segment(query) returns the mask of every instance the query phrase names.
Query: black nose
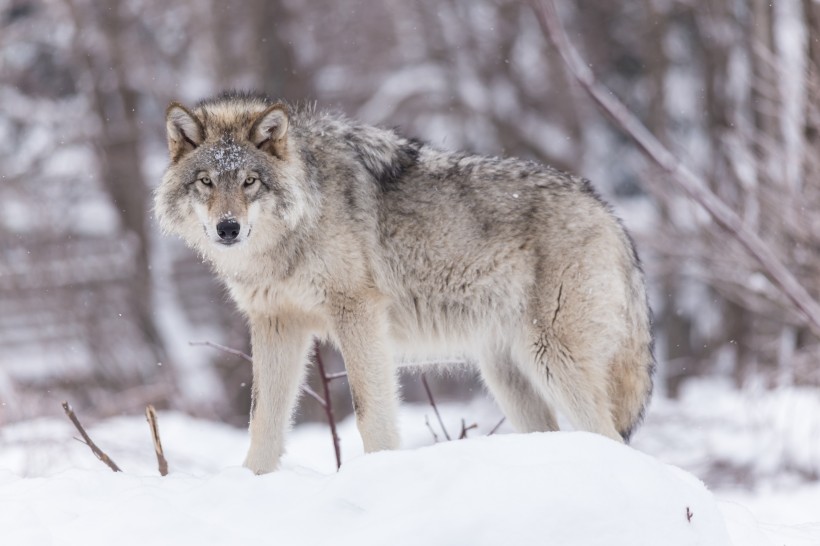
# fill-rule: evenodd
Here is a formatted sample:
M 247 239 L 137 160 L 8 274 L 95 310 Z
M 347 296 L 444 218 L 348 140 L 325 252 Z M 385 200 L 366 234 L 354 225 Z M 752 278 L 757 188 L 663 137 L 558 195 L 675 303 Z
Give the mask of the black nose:
M 238 237 L 240 229 L 240 224 L 234 219 L 227 219 L 219 222 L 216 227 L 218 235 L 223 242 L 232 242 Z

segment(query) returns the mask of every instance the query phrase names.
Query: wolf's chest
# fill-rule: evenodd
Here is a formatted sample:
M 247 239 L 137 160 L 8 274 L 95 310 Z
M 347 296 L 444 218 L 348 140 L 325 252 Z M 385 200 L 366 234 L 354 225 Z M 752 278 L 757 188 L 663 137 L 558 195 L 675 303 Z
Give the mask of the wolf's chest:
M 240 310 L 247 314 L 273 314 L 284 308 L 301 309 L 308 311 L 315 310 L 324 304 L 324 295 L 319 288 L 301 278 L 285 279 L 272 279 L 261 276 L 252 283 L 240 282 L 228 280 L 226 283 L 233 298 Z

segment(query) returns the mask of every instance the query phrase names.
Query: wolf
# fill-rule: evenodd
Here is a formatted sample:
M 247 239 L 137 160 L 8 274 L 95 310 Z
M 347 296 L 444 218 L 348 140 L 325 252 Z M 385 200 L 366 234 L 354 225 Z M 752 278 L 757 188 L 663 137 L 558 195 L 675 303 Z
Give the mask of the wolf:
M 643 275 L 633 242 L 619 221 L 586 180 L 531 161 L 485 157 L 442 150 L 390 130 L 359 123 L 340 114 L 275 102 L 259 94 L 228 92 L 188 108 L 175 102 L 167 108 L 166 123 L 170 162 L 155 193 L 155 213 L 164 232 L 178 235 L 212 265 L 251 327 L 253 379 L 249 450 L 244 465 L 259 474 L 276 470 L 284 449 L 284 440 L 304 377 L 313 338 L 327 340 L 339 347 L 346 366 L 357 425 L 366 453 L 399 447 L 397 361 L 446 356 L 468 359 L 478 365 L 483 381 L 513 426 L 522 432 L 559 430 L 554 411 L 560 409 L 574 427 L 625 442 L 641 420 L 652 389 L 654 363 L 649 309 Z

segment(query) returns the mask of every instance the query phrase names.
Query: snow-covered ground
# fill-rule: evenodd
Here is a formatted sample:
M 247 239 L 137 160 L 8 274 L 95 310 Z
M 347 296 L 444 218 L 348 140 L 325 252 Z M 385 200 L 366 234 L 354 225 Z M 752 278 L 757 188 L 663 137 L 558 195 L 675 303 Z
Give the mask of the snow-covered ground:
M 81 451 L 82 445 L 68 447 L 65 460 L 55 462 L 46 477 L 24 478 L 7 471 L 0 473 L 0 526 L 8 544 L 147 544 L 159 539 L 172 544 L 240 544 L 261 541 L 279 544 L 442 544 L 540 544 L 547 542 L 566 545 L 727 544 L 727 531 L 715 500 L 695 477 L 638 452 L 593 434 L 575 432 L 481 437 L 409 450 L 352 457 L 337 474 L 324 463 L 310 464 L 320 454 L 329 455 L 326 430 L 301 430 L 294 436 L 293 449 L 283 470 L 260 478 L 235 466 L 247 441 L 243 433 L 176 415 L 163 415 L 162 425 L 174 473 L 163 479 L 152 469 L 150 445 L 138 419 L 122 419 L 94 428 L 93 433 L 127 472 L 116 475 Z M 41 423 L 41 432 L 63 435 L 59 423 Z M 345 443 L 352 443 L 350 424 L 345 427 Z
M 645 423 L 634 439 L 634 444 L 643 451 L 661 456 L 665 461 L 689 470 L 711 485 L 725 487 L 753 482 L 767 486 L 785 487 L 820 475 L 820 391 L 815 388 L 787 388 L 771 390 L 749 388 L 742 390 L 733 389 L 728 381 L 710 380 L 691 380 L 684 385 L 679 400 L 673 401 L 659 397 L 654 398 Z
M 324 425 L 302 425 L 292 432 L 281 472 L 258 477 L 239 467 L 248 441 L 246 431 L 174 413 L 160 413 L 160 431 L 172 474 L 159 478 L 147 425 L 142 417 L 116 418 L 89 427 L 91 436 L 125 471 L 117 475 L 94 458 L 85 446 L 71 438 L 75 433 L 66 419 L 44 419 L 6 426 L 0 432 L 0 544 L 25 545 L 177 543 L 181 544 L 240 544 L 257 542 L 283 544 L 474 544 L 649 545 L 706 544 L 817 546 L 820 542 L 820 486 L 764 480 L 760 488 L 750 492 L 731 484 L 708 492 L 698 479 L 667 462 L 689 465 L 704 453 L 686 458 L 679 449 L 711 432 L 699 427 L 678 431 L 686 440 L 675 440 L 658 422 L 672 414 L 672 403 L 659 401 L 632 449 L 593 435 L 574 432 L 512 436 L 505 426 L 493 437 L 484 436 L 498 419 L 497 409 L 481 401 L 468 405 L 443 405 L 442 412 L 451 434 L 457 433 L 462 416 L 481 425 L 466 440 L 434 444 L 426 420 L 438 430 L 430 407 L 407 405 L 401 413 L 405 450 L 364 456 L 352 419 L 340 424 L 344 467 L 336 474 L 329 433 Z M 735 448 L 741 453 L 750 446 L 741 441 Z

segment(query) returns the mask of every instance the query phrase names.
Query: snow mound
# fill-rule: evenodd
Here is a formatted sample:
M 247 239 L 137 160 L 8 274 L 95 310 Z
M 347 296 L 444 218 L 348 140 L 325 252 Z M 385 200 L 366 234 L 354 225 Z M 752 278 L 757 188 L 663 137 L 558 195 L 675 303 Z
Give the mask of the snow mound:
M 576 432 L 494 436 L 444 443 L 419 449 L 371 454 L 347 461 L 339 473 L 325 474 L 290 464 L 277 473 L 256 477 L 243 468 L 229 468 L 207 476 L 173 473 L 166 477 L 113 473 L 104 467 L 92 470 L 71 469 L 43 478 L 24 478 L 0 469 L 0 523 L 4 545 L 118 545 L 163 543 L 208 545 L 227 544 L 441 545 L 558 544 L 564 546 L 731 545 L 721 514 L 710 493 L 695 477 L 634 450 L 596 435 Z

